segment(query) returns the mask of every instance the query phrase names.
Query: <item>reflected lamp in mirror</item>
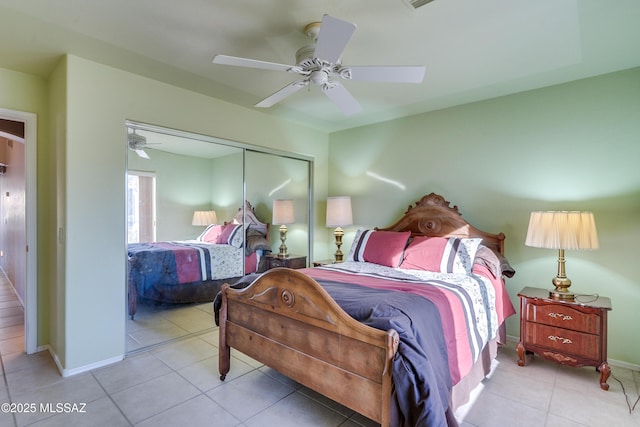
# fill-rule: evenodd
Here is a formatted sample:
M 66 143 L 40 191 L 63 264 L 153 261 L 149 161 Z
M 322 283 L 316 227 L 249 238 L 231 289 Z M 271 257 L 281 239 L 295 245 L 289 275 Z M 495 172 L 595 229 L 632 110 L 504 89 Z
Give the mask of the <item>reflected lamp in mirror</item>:
M 194 211 L 192 222 L 192 226 L 208 226 L 212 224 L 216 224 L 217 220 L 216 211 Z
M 344 233 L 342 226 L 353 225 L 351 202 L 351 198 L 348 196 L 338 196 L 336 197 L 330 197 L 327 199 L 326 222 L 326 226 L 330 228 L 335 228 L 334 232 L 335 242 L 337 249 L 334 255 L 335 262 L 343 262 L 343 254 L 341 250 L 342 240 Z
M 275 225 L 280 225 L 279 232 L 280 230 L 280 236 L 281 244 L 279 250 L 278 256 L 284 258 L 289 256 L 286 245 L 286 241 L 287 225 L 295 222 L 294 204 L 292 200 L 286 199 L 288 200 L 273 200 L 273 216 L 272 223 Z
M 556 299 L 573 300 L 575 295 L 568 290 L 572 282 L 566 275 L 564 250 L 592 250 L 597 249 L 599 245 L 594 218 L 592 212 L 574 211 L 539 211 L 531 213 L 525 244 L 527 246 L 552 249 L 558 249 L 558 275 L 551 280 L 556 289 L 550 290 L 550 296 Z

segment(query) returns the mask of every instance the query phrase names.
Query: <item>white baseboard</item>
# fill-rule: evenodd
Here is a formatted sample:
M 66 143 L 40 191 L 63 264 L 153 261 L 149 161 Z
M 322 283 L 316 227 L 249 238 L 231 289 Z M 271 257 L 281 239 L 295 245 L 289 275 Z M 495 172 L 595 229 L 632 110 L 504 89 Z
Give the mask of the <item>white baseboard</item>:
M 47 350 L 50 354 L 61 376 L 65 378 L 71 376 L 116 363 L 121 361 L 124 359 L 124 355 L 115 357 L 94 363 L 76 368 L 72 369 L 65 369 L 62 365 L 57 355 L 51 346 L 47 344 L 47 345 L 39 347 L 37 351 L 42 351 Z

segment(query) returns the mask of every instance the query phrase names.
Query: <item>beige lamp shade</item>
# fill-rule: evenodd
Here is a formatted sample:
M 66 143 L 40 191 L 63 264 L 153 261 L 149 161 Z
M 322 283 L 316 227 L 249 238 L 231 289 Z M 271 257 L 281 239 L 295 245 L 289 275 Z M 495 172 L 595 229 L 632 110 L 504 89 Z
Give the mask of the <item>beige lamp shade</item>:
M 295 222 L 294 205 L 293 200 L 288 199 L 284 200 L 273 200 L 273 217 L 272 222 L 276 225 L 280 225 L 291 224 Z
M 194 226 L 206 226 L 217 223 L 217 217 L 215 211 L 195 211 L 193 215 L 192 224 Z
M 538 211 L 531 213 L 529 225 L 526 238 L 525 245 L 534 247 L 554 249 L 575 250 L 589 250 L 598 249 L 599 243 L 593 214 L 591 212 L 577 211 Z
M 592 212 L 570 211 L 538 211 L 531 213 L 525 244 L 534 247 L 554 249 L 558 249 L 558 274 L 551 280 L 556 289 L 550 290 L 550 297 L 565 300 L 574 300 L 574 294 L 568 290 L 572 283 L 566 274 L 565 250 L 590 250 L 597 249 L 599 245 L 594 218 Z
M 353 224 L 351 202 L 351 198 L 348 196 L 339 196 L 335 197 L 330 197 L 327 199 L 326 222 L 326 226 L 330 228 L 341 227 L 351 225 Z

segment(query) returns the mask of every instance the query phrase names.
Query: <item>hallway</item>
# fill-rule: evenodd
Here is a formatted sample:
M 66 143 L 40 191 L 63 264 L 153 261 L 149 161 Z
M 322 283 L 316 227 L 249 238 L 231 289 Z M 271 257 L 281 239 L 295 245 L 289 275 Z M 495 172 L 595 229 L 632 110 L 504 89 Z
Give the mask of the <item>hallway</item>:
M 4 272 L 0 271 L 0 353 L 3 357 L 13 353 L 24 353 L 24 310 Z

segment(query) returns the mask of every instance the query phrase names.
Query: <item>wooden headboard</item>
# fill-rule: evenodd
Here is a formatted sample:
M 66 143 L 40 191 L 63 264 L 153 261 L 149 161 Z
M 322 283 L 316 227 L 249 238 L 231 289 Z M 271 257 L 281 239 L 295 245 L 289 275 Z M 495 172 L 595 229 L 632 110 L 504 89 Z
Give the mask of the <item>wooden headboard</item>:
M 414 206 L 409 206 L 403 217 L 389 227 L 375 229 L 383 231 L 410 231 L 413 236 L 446 237 L 482 238 L 485 246 L 504 254 L 504 243 L 505 237 L 504 233 L 495 234 L 481 231 L 470 224 L 463 218 L 456 205 L 451 207 L 449 202 L 439 195 L 432 193 L 422 197 Z
M 255 213 L 255 209 L 249 201 L 245 200 L 244 212 L 242 207 L 239 208 L 236 214 L 231 221 L 225 221 L 224 225 L 231 223 L 241 223 L 245 222 L 249 224 L 254 224 L 258 230 L 262 228 L 266 238 L 267 242 L 270 242 L 269 229 L 270 231 L 270 223 L 264 223 L 258 219 Z

